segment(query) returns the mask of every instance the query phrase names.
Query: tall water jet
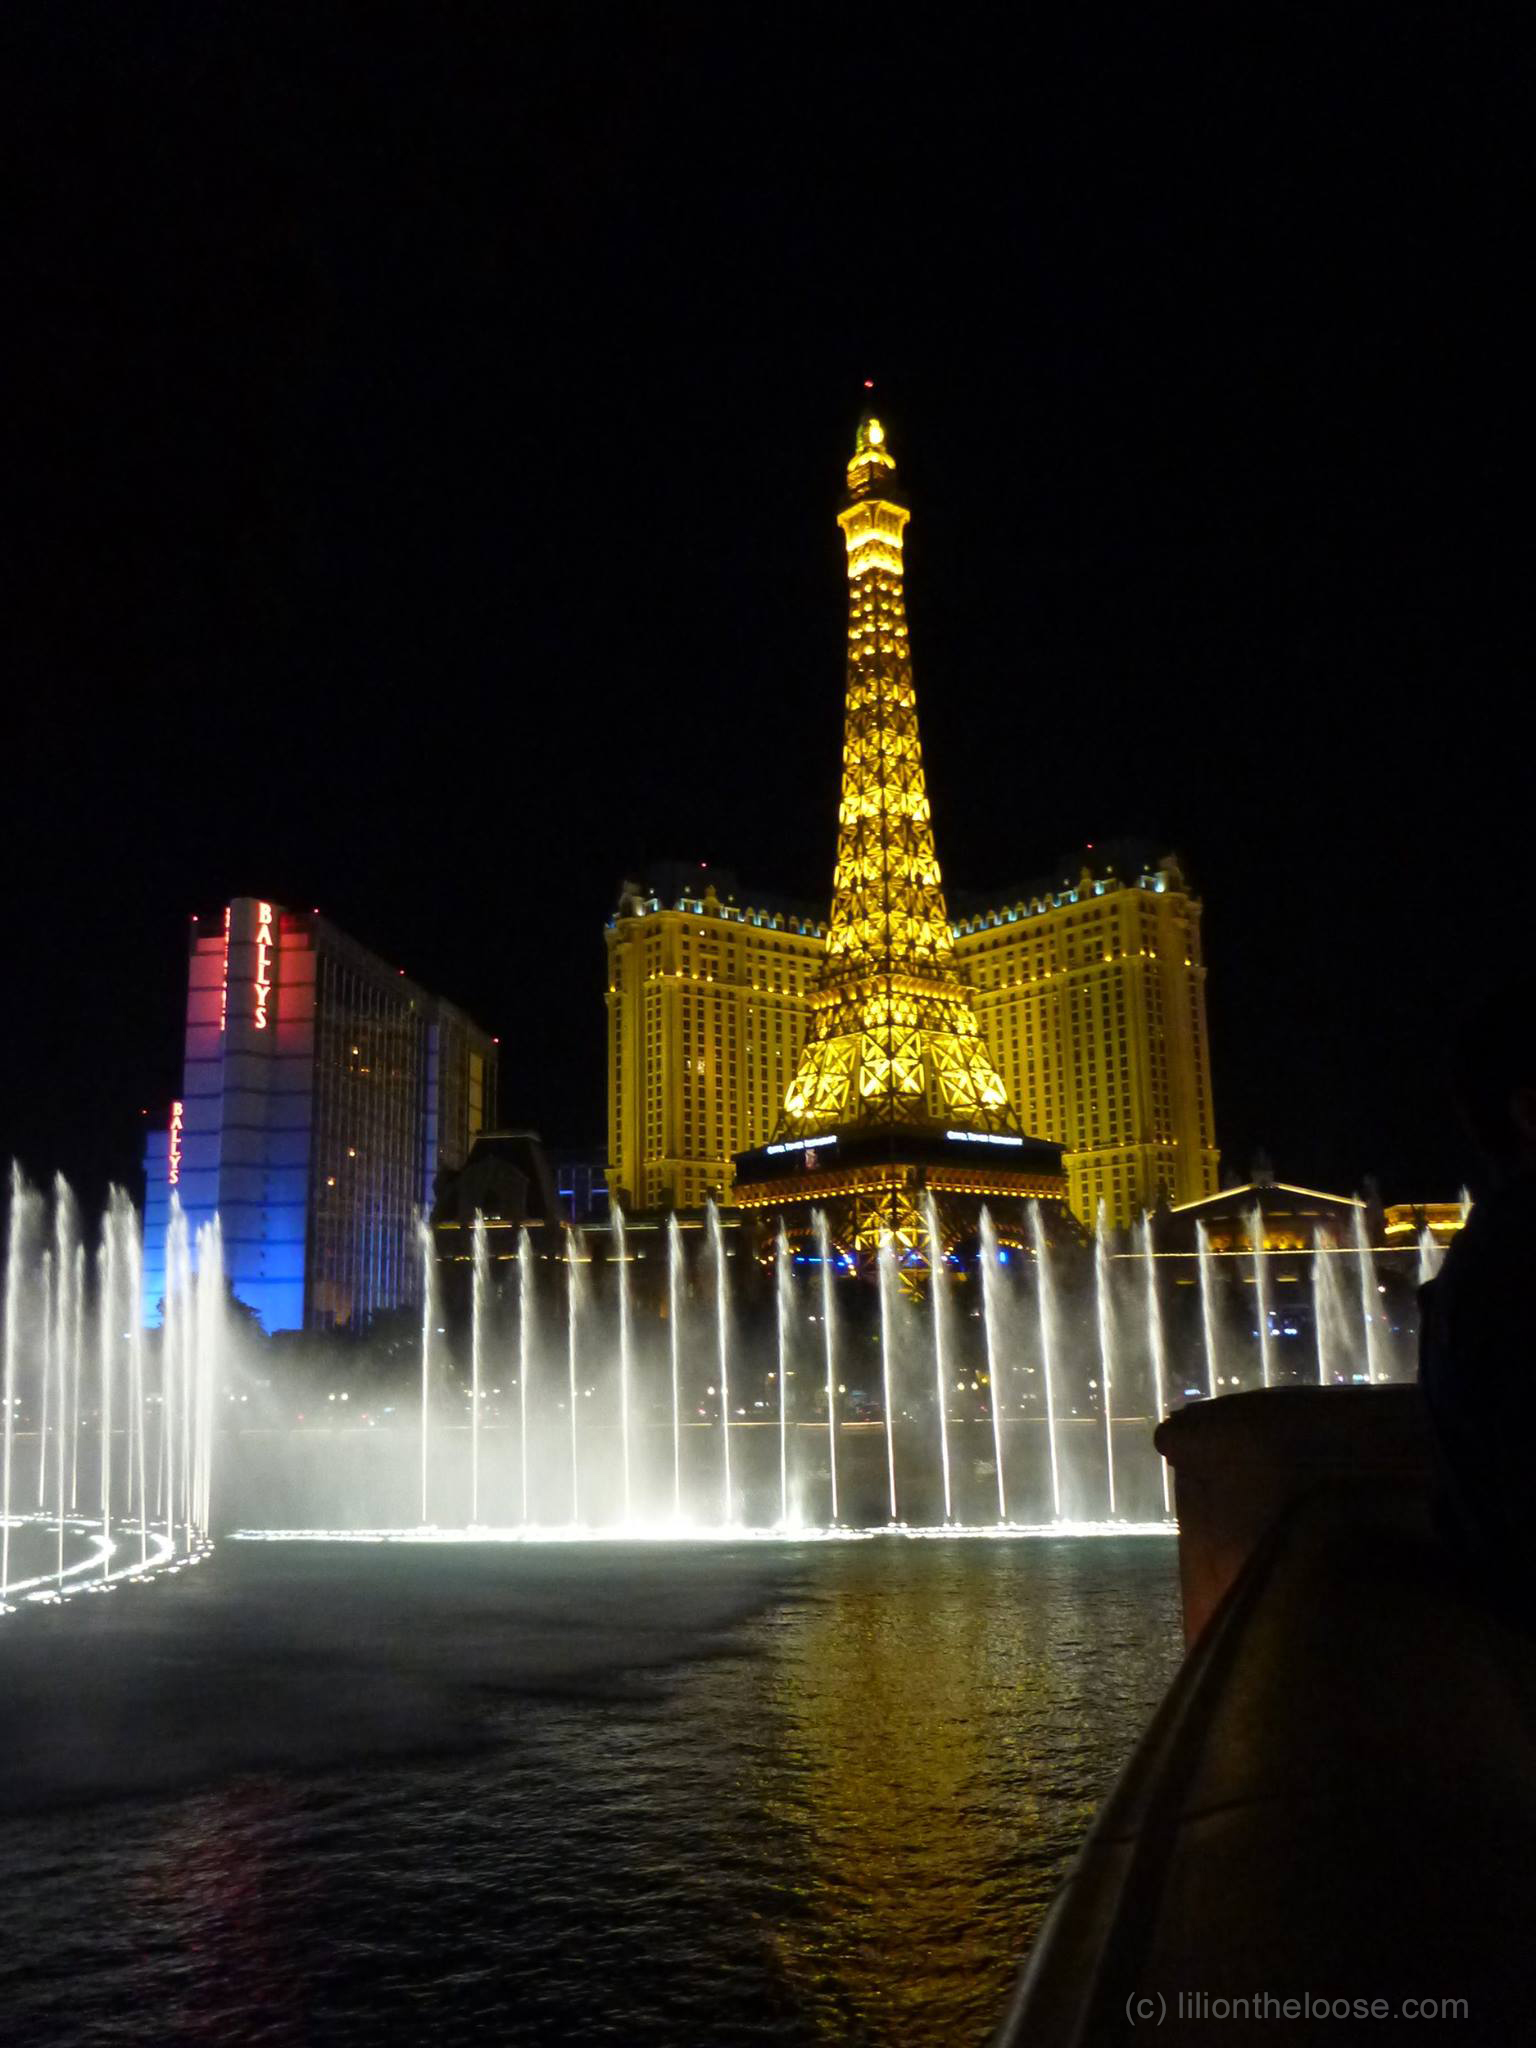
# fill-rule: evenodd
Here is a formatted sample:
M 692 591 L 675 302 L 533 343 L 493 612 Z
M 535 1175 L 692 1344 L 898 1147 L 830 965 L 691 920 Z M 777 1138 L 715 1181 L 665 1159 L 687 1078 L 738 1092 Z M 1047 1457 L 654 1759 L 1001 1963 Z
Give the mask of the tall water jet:
M 825 1210 L 817 1210 L 814 1215 L 821 1276 L 821 1293 L 826 1393 L 830 1492 L 830 1526 L 837 1526 L 839 1518 L 837 1458 L 837 1405 L 835 1307 L 831 1242 Z
M 678 1523 L 682 1517 L 681 1474 L 681 1322 L 685 1283 L 684 1257 L 681 1230 L 676 1213 L 669 1216 L 668 1235 L 668 1297 L 671 1425 L 673 1474 L 673 1520 Z
M 790 1349 L 790 1329 L 794 1307 L 789 1242 L 782 1223 L 777 1240 L 776 1273 L 778 1425 L 779 1441 L 780 1501 L 779 1525 L 784 1528 L 789 1522 L 787 1389 Z
M 417 1231 L 422 1273 L 422 1306 L 420 1380 L 420 1519 L 423 1527 L 429 1526 L 429 1476 L 431 1396 L 432 1336 L 435 1319 L 435 1265 L 430 1227 L 424 1214 L 419 1218 Z
M 1203 1221 L 1196 1221 L 1196 1237 L 1202 1337 L 1207 1379 L 1207 1398 L 1214 1398 L 1220 1379 L 1220 1358 L 1215 1303 L 1214 1258 L 1210 1248 L 1206 1227 Z
M 1256 1203 L 1248 1216 L 1248 1230 L 1254 1277 L 1259 1349 L 1262 1385 L 1269 1388 L 1273 1383 L 1272 1337 L 1267 1273 L 1264 1248 L 1264 1229 L 1262 1208 Z
M 1313 1307 L 1319 1383 L 1328 1386 L 1339 1373 L 1340 1360 L 1337 1354 L 1337 1328 L 1339 1320 L 1338 1293 L 1333 1258 L 1333 1248 L 1322 1227 L 1315 1228 L 1312 1269 L 1313 1287 Z
M 519 1230 L 517 1259 L 519 1284 L 519 1411 L 520 1515 L 523 1527 L 529 1523 L 528 1446 L 529 1387 L 532 1359 L 533 1324 L 533 1259 L 531 1234 L 525 1225 Z
M 569 1414 L 570 1519 L 573 1526 L 580 1523 L 579 1431 L 578 1420 L 579 1397 L 578 1374 L 580 1333 L 581 1263 L 578 1253 L 579 1233 L 576 1225 L 566 1225 L 567 1296 L 567 1367 Z
M 1117 1513 L 1113 1433 L 1113 1369 L 1114 1347 L 1113 1308 L 1110 1289 L 1107 1204 L 1101 1195 L 1097 1208 L 1094 1257 L 1096 1320 L 1100 1366 L 1105 1440 L 1108 1514 L 1113 1519 Z
M 85 1288 L 86 1254 L 84 1243 L 77 1238 L 74 1257 L 72 1355 L 71 1359 L 73 1424 L 70 1452 L 70 1511 L 78 1513 L 79 1477 L 79 1451 L 82 1428 L 82 1385 L 85 1344 Z
M 471 1347 L 471 1491 L 470 1526 L 478 1526 L 480 1519 L 480 1453 L 484 1327 L 488 1312 L 489 1282 L 489 1261 L 488 1238 L 484 1214 L 477 1208 L 472 1225 Z
M 126 1270 L 127 1297 L 127 1318 L 128 1396 L 137 1421 L 134 1439 L 136 1446 L 136 1470 L 140 1542 L 140 1569 L 147 1568 L 149 1552 L 149 1506 L 146 1482 L 146 1430 L 144 1413 L 146 1398 L 145 1347 L 141 1307 L 143 1296 L 143 1243 L 139 1217 L 125 1192 L 119 1203 L 118 1220 L 123 1239 L 123 1264 Z
M 4 1310 L 3 1361 L 3 1473 L 0 1477 L 0 1600 L 5 1598 L 10 1588 L 10 1535 L 13 1488 L 16 1383 L 19 1354 L 19 1323 L 21 1307 L 26 1190 L 18 1163 L 12 1163 L 8 1226 Z
M 39 1335 L 40 1347 L 40 1418 L 38 1436 L 37 1506 L 41 1512 L 47 1505 L 46 1483 L 50 1417 L 50 1391 L 54 1368 L 53 1351 L 55 1324 L 54 1286 L 53 1282 L 54 1256 L 50 1249 L 41 1254 L 40 1271 Z
M 115 1359 L 115 1300 L 117 1289 L 116 1234 L 112 1223 L 119 1192 L 115 1187 L 109 1191 L 108 1206 L 102 1221 L 102 1234 L 98 1252 L 99 1419 L 99 1489 L 103 1544 L 102 1573 L 108 1574 L 111 1545 L 113 1455 L 113 1370 Z
M 925 1194 L 925 1223 L 928 1239 L 931 1328 L 940 1442 L 940 1454 L 945 1524 L 953 1521 L 948 1422 L 948 1376 L 944 1338 L 943 1292 L 944 1258 L 935 1198 L 930 1188 Z M 991 1395 L 995 1426 L 997 1421 L 998 1391 L 994 1384 Z
M 1356 1208 L 1353 1214 L 1353 1236 L 1368 1382 L 1374 1383 L 1387 1378 L 1382 1329 L 1382 1312 L 1364 1208 Z
M 725 1247 L 718 1206 L 712 1197 L 708 1204 L 708 1222 L 715 1267 L 717 1360 L 718 1387 L 720 1403 L 722 1451 L 723 1520 L 728 1526 L 733 1519 L 733 1496 L 730 1451 L 729 1366 L 729 1310 Z
M 197 1239 L 197 1367 L 194 1388 L 195 1431 L 194 1436 L 195 1482 L 193 1517 L 197 1529 L 205 1538 L 212 1526 L 214 1418 L 219 1387 L 217 1373 L 222 1354 L 226 1324 L 221 1223 L 218 1215 L 199 1228 Z
M 877 1271 L 883 1399 L 888 1474 L 889 1516 L 891 1523 L 899 1521 L 894 1431 L 895 1426 L 892 1345 L 893 1300 L 897 1284 L 892 1234 L 885 1233 L 878 1250 Z
M 1418 1240 L 1418 1283 L 1423 1285 L 1434 1279 L 1440 1269 L 1444 1254 L 1427 1224 L 1420 1232 Z
M 1043 1215 L 1038 1199 L 1030 1202 L 1030 1225 L 1036 1272 L 1036 1287 L 1040 1345 L 1046 1405 L 1053 1520 L 1061 1520 L 1061 1488 L 1055 1386 L 1056 1318 L 1054 1287 Z
M 1160 1422 L 1168 1414 L 1166 1346 L 1157 1278 L 1150 1214 L 1144 1213 L 1140 1226 L 1144 1302 L 1148 1340 L 1148 1352 L 1153 1382 L 1153 1412 Z M 1160 1456 L 1159 1461 L 1165 1515 L 1169 1513 L 1172 1505 L 1168 1461 Z
M 983 1309 L 983 1327 L 996 1475 L 999 1522 L 1006 1523 L 1008 1519 L 1006 1479 L 1003 1444 L 1001 1387 L 1002 1353 L 1000 1326 L 998 1251 L 995 1229 L 989 1209 L 983 1204 L 980 1216 L 981 1285 Z
M 164 1500 L 166 1535 L 173 1543 L 184 1483 L 182 1422 L 182 1403 L 191 1316 L 190 1255 L 187 1219 L 178 1198 L 172 1193 L 166 1253 L 167 1293 L 160 1351 L 160 1439 L 165 1461 L 165 1489 Z M 141 1318 L 134 1312 L 130 1324 L 130 1348 Z
M 58 1588 L 62 1590 L 64 1571 L 68 1418 L 68 1345 L 73 1322 L 70 1288 L 74 1262 L 69 1226 L 70 1193 L 60 1175 L 55 1184 L 55 1262 L 56 1266 L 53 1349 L 55 1365 L 57 1420 L 55 1438 L 56 1571 Z
M 73 1428 L 70 1412 L 72 1354 L 77 1312 L 78 1231 L 73 1194 L 61 1173 L 54 1181 L 54 1229 L 55 1319 L 53 1343 L 56 1379 L 58 1442 L 56 1446 L 57 1506 L 62 1516 L 66 1503 L 66 1462 L 69 1442 L 78 1431 L 78 1397 L 77 1392 Z
M 615 1202 L 611 1218 L 614 1253 L 618 1270 L 620 1417 L 620 1426 L 624 1519 L 626 1526 L 632 1518 L 630 1419 L 631 1332 L 630 1290 L 624 1219 L 621 1207 Z

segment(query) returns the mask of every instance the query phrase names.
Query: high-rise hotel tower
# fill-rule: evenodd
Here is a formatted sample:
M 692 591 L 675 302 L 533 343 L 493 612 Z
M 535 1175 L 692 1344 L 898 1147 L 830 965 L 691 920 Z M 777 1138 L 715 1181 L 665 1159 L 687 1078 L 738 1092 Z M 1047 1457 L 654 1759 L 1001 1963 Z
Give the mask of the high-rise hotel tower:
M 219 1214 L 232 1290 L 271 1331 L 356 1326 L 377 1312 L 421 1299 L 417 1214 L 431 1203 L 438 1174 L 463 1166 L 475 1135 L 495 1122 L 496 1043 L 456 1007 L 431 995 L 318 915 L 240 896 L 214 922 L 194 921 L 190 946 L 183 1087 L 166 1124 L 146 1145 L 146 1315 L 156 1322 L 164 1288 L 164 1226 L 174 1192 L 193 1229 Z

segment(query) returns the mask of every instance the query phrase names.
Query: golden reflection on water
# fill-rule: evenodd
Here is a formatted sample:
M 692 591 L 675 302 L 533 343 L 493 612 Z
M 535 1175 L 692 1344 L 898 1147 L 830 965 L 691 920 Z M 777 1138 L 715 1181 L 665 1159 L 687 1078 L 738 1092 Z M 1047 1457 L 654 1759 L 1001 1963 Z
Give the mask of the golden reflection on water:
M 1180 1656 L 1173 1548 L 1159 1539 L 1115 1541 L 1115 1571 L 1106 1573 L 1105 1538 L 911 1546 L 894 1540 L 850 1547 L 782 1637 L 771 1661 L 766 1704 L 782 1725 L 782 1749 L 757 1788 L 765 1816 L 799 1831 L 804 1867 L 803 1914 L 783 1916 L 776 1931 L 783 1971 L 824 2040 L 896 2042 L 982 2039 L 996 2020 L 1023 1953 L 1102 1794 L 1138 1738 Z M 910 1581 L 893 1600 L 893 1572 Z

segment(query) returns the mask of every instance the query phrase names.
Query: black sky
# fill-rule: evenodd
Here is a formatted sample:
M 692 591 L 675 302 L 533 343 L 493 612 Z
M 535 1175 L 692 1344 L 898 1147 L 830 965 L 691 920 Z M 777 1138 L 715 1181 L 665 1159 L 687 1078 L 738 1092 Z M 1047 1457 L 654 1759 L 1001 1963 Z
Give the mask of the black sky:
M 1527 572 L 1525 347 L 1512 324 L 1528 259 L 1516 206 L 1524 96 L 1483 10 L 1041 11 L 1006 40 L 959 13 L 921 39 L 747 17 L 696 34 L 642 9 L 51 5 L 8 15 L 8 182 L 19 195 L 6 327 L 19 344 L 8 796 L 5 1148 L 87 1183 L 133 1174 L 142 1124 L 177 1087 L 185 916 L 244 890 L 314 905 L 502 1034 L 504 1115 L 569 1140 L 603 1133 L 601 928 L 620 878 L 669 853 L 726 863 L 767 887 L 826 895 L 838 765 L 844 582 L 833 514 L 864 377 L 873 376 L 914 506 L 908 600 L 941 859 L 954 886 L 980 889 L 1036 875 L 1083 841 L 1139 832 L 1179 846 L 1205 897 L 1218 1134 L 1233 1170 L 1265 1145 L 1287 1177 L 1344 1189 L 1375 1173 L 1391 1197 L 1451 1194 L 1467 1165 L 1442 1099 L 1439 1048 L 1468 987 L 1530 945 L 1521 878 L 1532 790 L 1511 594 Z

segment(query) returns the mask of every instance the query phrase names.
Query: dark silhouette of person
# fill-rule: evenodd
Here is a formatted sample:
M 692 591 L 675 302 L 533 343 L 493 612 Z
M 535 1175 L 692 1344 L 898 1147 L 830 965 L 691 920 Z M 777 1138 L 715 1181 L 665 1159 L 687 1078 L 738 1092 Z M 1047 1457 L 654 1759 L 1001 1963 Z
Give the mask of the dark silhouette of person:
M 1470 1015 L 1457 1038 L 1453 1083 L 1458 1105 L 1484 1163 L 1469 1218 L 1458 1233 L 1437 1276 L 1421 1289 L 1420 1378 L 1437 1470 L 1437 1508 L 1443 1531 L 1488 1590 L 1514 1602 L 1528 1618 L 1536 1615 L 1536 1520 L 1531 1514 L 1529 1478 L 1536 1437 L 1536 1108 L 1536 977 L 1526 976 L 1502 986 Z

